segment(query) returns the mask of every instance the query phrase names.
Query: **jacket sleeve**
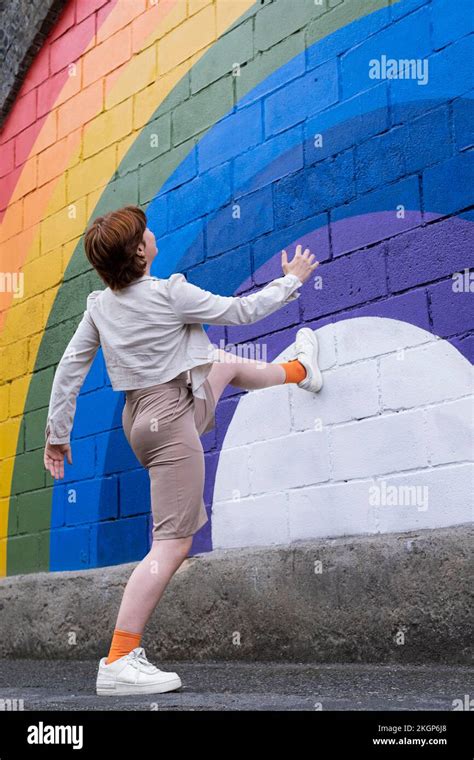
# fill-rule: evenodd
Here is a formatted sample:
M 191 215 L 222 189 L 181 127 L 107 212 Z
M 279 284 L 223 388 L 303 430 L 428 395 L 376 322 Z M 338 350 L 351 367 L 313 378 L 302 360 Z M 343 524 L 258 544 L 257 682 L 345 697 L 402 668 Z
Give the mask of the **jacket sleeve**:
M 99 333 L 88 310 L 86 310 L 57 367 L 52 386 L 45 432 L 45 441 L 55 444 L 69 443 L 75 413 L 77 397 L 89 369 L 100 345 Z
M 253 323 L 271 314 L 289 302 L 299 298 L 300 294 L 295 292 L 303 283 L 295 274 L 287 274 L 270 282 L 258 291 L 242 297 L 223 296 L 212 293 L 186 281 L 184 274 L 175 272 L 168 280 L 168 293 L 170 304 L 176 314 L 185 324 L 194 323 L 217 325 L 237 325 Z

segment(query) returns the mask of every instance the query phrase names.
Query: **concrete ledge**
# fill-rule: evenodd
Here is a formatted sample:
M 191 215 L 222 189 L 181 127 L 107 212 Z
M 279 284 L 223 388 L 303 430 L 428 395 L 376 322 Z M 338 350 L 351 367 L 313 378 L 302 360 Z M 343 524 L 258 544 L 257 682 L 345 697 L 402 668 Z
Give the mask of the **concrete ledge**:
M 454 528 L 399 534 L 330 539 L 295 543 L 290 546 L 215 551 L 188 559 L 173 579 L 146 630 L 143 643 L 149 655 L 160 660 L 257 660 L 326 662 L 472 663 L 472 544 L 474 526 L 468 525 Z M 0 580 L 0 655 L 4 657 L 75 658 L 98 657 L 106 654 L 124 586 L 136 563 L 87 571 L 35 574 L 11 577 Z

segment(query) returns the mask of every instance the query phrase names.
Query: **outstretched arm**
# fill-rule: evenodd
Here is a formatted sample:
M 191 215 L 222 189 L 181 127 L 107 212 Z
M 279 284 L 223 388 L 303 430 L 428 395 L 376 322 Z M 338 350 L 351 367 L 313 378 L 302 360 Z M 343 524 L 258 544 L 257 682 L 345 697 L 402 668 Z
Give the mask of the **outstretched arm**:
M 273 313 L 287 303 L 299 297 L 299 293 L 295 292 L 311 274 L 319 262 L 313 263 L 314 255 L 309 255 L 309 249 L 301 255 L 301 246 L 297 246 L 295 257 L 292 262 L 288 263 L 285 250 L 282 254 L 282 267 L 287 274 L 270 282 L 259 291 L 246 296 L 236 297 L 227 297 L 218 295 L 187 282 L 183 274 L 178 273 L 171 275 L 168 282 L 168 292 L 172 309 L 185 324 L 194 323 L 220 325 L 237 325 L 253 323 Z
M 70 432 L 72 428 L 75 413 L 77 396 L 99 347 L 100 343 L 99 333 L 88 311 L 86 310 L 57 367 L 52 386 L 45 432 L 45 439 L 46 443 L 44 460 L 45 466 L 54 477 L 63 477 L 64 471 L 64 455 L 72 463 L 70 444 Z

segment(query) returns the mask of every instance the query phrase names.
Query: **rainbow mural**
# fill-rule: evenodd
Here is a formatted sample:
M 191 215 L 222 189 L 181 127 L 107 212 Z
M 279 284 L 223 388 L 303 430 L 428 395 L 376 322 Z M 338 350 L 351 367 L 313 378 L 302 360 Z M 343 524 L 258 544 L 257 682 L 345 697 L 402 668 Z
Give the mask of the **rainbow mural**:
M 444 0 L 305 0 L 265 2 L 244 0 L 83 0 L 71 1 L 32 66 L 1 133 L 1 271 L 23 275 L 24 293 L 1 292 L 0 477 L 0 575 L 97 567 L 137 560 L 147 551 L 151 528 L 147 473 L 139 467 L 121 429 L 122 394 L 112 393 L 101 352 L 97 352 L 79 397 L 72 438 L 73 460 L 62 481 L 54 482 L 42 463 L 45 419 L 54 370 L 81 317 L 88 292 L 103 286 L 85 259 L 81 237 L 92 217 L 129 203 L 141 204 L 160 245 L 154 274 L 162 278 L 183 270 L 190 281 L 224 295 L 247 293 L 279 275 L 280 250 L 302 241 L 317 254 L 325 287 L 317 294 L 306 284 L 297 303 L 252 326 L 208 329 L 211 340 L 227 345 L 265 340 L 270 362 L 288 346 L 302 323 L 317 329 L 356 317 L 384 318 L 404 322 L 447 341 L 466 360 L 473 361 L 472 292 L 452 290 L 452 273 L 466 272 L 472 261 L 473 114 L 472 49 L 473 13 L 468 0 L 453 4 Z M 218 405 L 217 428 L 203 437 L 206 460 L 206 501 L 211 519 L 195 537 L 193 553 L 212 550 L 212 510 L 215 476 L 225 435 L 245 393 L 229 387 Z M 409 79 L 387 69 L 387 58 L 420 62 Z

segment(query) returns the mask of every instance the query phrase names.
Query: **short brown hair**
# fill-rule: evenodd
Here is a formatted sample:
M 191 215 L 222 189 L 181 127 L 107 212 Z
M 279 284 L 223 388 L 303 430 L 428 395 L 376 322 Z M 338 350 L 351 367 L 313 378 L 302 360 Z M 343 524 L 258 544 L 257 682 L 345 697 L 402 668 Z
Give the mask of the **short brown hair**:
M 137 247 L 143 242 L 143 237 L 147 224 L 145 213 L 139 207 L 130 205 L 96 218 L 86 232 L 84 243 L 87 258 L 104 282 L 113 290 L 120 290 L 144 274 L 146 267 L 146 262 L 137 252 Z

